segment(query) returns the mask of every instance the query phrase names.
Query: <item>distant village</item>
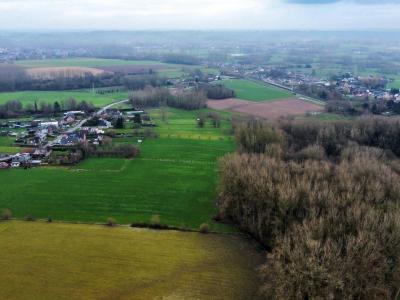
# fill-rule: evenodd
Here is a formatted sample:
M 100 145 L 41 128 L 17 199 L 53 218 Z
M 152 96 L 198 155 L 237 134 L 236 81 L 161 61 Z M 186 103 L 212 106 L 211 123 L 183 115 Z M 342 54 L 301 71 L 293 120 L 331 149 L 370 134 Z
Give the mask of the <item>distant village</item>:
M 9 155 L 5 154 L 0 154 L 0 169 L 15 168 L 26 168 L 36 167 L 49 164 L 62 164 L 75 163 L 82 159 L 82 154 L 77 151 L 78 145 L 84 145 L 93 149 L 100 148 L 110 142 L 111 136 L 115 135 L 112 130 L 114 128 L 123 128 L 124 124 L 130 122 L 140 126 L 151 127 L 156 125 L 151 120 L 149 115 L 144 110 L 128 110 L 122 111 L 112 108 L 108 108 L 95 113 L 89 114 L 83 111 L 69 111 L 65 112 L 58 118 L 42 120 L 22 121 L 7 121 L 0 124 L 0 136 L 7 136 L 15 139 L 15 146 L 21 147 L 21 152 Z M 126 151 L 126 149 L 117 149 L 116 154 L 122 151 Z M 108 147 L 108 152 L 115 151 Z
M 223 75 L 235 78 L 246 78 L 264 82 L 303 96 L 311 97 L 323 101 L 338 101 L 347 102 L 350 110 L 353 110 L 358 104 L 360 112 L 367 107 L 370 112 L 385 115 L 400 114 L 400 93 L 399 89 L 393 88 L 389 88 L 390 84 L 394 79 L 387 76 L 374 75 L 360 76 L 347 72 L 342 74 L 328 75 L 323 76 L 318 74 L 310 65 L 300 65 L 295 68 L 264 67 L 254 64 L 241 65 L 227 63 L 219 65 Z

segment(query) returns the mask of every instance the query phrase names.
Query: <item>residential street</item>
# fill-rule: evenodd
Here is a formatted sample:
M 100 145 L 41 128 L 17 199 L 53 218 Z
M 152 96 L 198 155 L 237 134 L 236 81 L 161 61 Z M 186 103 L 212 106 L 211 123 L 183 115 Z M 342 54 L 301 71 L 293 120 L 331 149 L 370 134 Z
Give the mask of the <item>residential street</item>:
M 89 117 L 82 120 L 77 124 L 69 129 L 67 131 L 60 134 L 52 141 L 43 146 L 44 149 L 53 145 L 61 139 L 63 135 L 67 133 L 71 133 L 76 131 L 80 129 L 90 118 L 91 117 Z M 127 99 L 126 100 L 122 100 L 117 102 L 112 103 L 102 108 L 96 112 L 97 117 L 98 116 L 108 109 L 120 104 L 126 103 L 130 100 Z

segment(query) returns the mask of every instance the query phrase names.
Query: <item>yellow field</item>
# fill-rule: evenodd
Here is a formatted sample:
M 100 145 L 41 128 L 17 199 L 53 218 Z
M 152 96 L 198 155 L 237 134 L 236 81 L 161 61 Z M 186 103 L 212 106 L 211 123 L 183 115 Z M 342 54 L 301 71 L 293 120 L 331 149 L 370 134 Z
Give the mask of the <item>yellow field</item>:
M 26 70 L 27 74 L 32 77 L 38 79 L 52 79 L 60 77 L 66 77 L 70 78 L 77 77 L 82 77 L 86 74 L 91 74 L 95 76 L 105 73 L 105 71 L 100 69 L 95 68 L 81 67 L 46 67 L 41 68 L 30 68 Z
M 14 221 L 0 223 L 0 299 L 12 300 L 17 299 L 86 299 L 247 299 L 255 299 L 258 283 L 254 270 L 263 258 L 248 243 L 237 237 L 217 235 L 204 235 L 197 233 L 186 233 L 170 231 L 155 231 L 126 228 L 110 228 L 94 225 L 77 225 L 35 222 L 21 222 Z

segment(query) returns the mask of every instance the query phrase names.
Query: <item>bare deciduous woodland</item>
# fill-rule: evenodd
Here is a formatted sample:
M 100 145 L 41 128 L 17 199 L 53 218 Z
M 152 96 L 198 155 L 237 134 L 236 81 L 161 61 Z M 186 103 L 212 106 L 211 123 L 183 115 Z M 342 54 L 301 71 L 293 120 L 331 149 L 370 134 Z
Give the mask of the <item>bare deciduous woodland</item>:
M 393 299 L 398 292 L 400 281 L 400 223 L 399 216 L 400 184 L 399 161 L 400 125 L 399 120 L 380 119 L 363 119 L 355 122 L 319 123 L 287 122 L 268 124 L 252 120 L 236 125 L 236 137 L 241 149 L 236 153 L 225 156 L 220 162 L 219 207 L 219 217 L 236 223 L 264 244 L 269 251 L 267 263 L 259 270 L 264 279 L 263 293 L 267 299 Z

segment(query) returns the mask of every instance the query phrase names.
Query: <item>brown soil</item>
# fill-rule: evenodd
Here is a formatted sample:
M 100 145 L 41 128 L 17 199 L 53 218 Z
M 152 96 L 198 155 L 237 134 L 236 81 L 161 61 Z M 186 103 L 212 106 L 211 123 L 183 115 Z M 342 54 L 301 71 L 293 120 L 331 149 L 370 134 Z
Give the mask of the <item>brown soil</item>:
M 105 73 L 105 71 L 100 69 L 84 67 L 48 67 L 44 68 L 31 68 L 26 71 L 29 76 L 36 78 L 48 78 L 50 79 L 60 77 L 80 77 L 88 73 L 95 75 L 99 75 Z
M 289 98 L 287 99 L 283 99 L 271 102 L 254 102 L 245 100 L 237 99 L 213 100 L 209 100 L 207 103 L 209 108 L 220 110 L 224 110 L 241 113 L 258 117 L 269 119 L 277 119 L 281 117 L 296 115 L 303 115 L 309 112 L 323 111 L 323 107 L 319 105 L 306 101 L 295 98 Z

